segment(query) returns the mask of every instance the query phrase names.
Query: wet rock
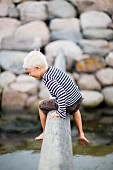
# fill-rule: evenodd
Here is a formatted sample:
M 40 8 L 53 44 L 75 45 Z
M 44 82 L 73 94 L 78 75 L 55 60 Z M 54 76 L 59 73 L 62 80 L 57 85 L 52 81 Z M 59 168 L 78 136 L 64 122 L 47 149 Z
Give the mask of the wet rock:
M 20 21 L 16 19 L 6 18 L 0 18 L 0 41 L 5 37 L 11 36 L 13 34 L 16 29 L 21 23 Z
M 72 6 L 74 5 L 72 5 L 66 1 L 62 0 L 53 0 L 55 1 L 50 1 L 48 4 L 49 19 L 51 19 L 55 17 L 59 18 L 57 17 L 64 18 L 71 18 L 75 17 L 77 12 L 76 11 L 74 7 Z
M 23 22 L 27 22 L 35 20 L 46 20 L 48 16 L 47 17 L 46 7 L 43 3 L 34 1 L 29 1 L 27 2 L 28 1 L 21 3 L 16 7 L 19 9 L 20 13 L 20 17 Z
M 21 74 L 25 72 L 24 68 L 23 67 L 23 61 L 24 57 L 29 53 L 17 51 L 0 51 L 0 64 L 3 69 L 10 71 L 17 74 Z
M 72 42 L 68 40 L 59 40 L 52 42 L 48 44 L 45 48 L 45 53 L 48 58 L 51 57 L 56 57 L 60 49 L 61 50 L 62 50 L 64 55 L 67 57 L 71 58 L 71 59 L 75 60 L 79 59 L 79 55 L 80 57 L 82 53 L 82 51 L 79 46 Z
M 98 28 L 100 29 L 94 28 L 90 29 L 88 29 L 83 31 L 83 34 L 84 38 L 91 39 L 102 39 L 109 40 L 113 40 L 113 30 L 109 29 L 104 29 Z
M 32 22 L 25 24 L 19 27 L 18 28 L 15 32 L 14 36 L 19 39 L 26 40 L 26 41 L 29 40 L 27 41 L 32 40 L 37 40 L 37 38 L 41 40 L 43 45 L 46 45 L 49 41 L 50 36 L 48 27 L 46 25 L 43 21 L 32 21 Z
M 104 56 L 109 53 L 110 49 L 109 44 L 106 40 L 87 40 L 83 39 L 82 41 L 81 39 L 79 43 L 81 47 L 82 48 L 84 53 L 87 54 L 100 56 Z
M 113 69 L 111 68 L 104 68 L 102 69 L 98 71 L 97 70 L 96 76 L 99 81 L 103 86 L 112 85 L 113 83 Z
M 75 5 L 75 8 L 76 6 L 80 14 L 87 11 L 91 11 L 93 10 L 100 11 L 104 11 L 109 14 L 112 15 L 113 11 L 113 5 L 112 0 L 104 0 L 106 1 L 102 0 L 97 0 L 99 1 L 95 0 L 68 0 L 71 2 Z
M 82 39 L 82 36 L 80 32 L 80 24 L 78 19 L 74 18 L 69 18 L 71 19 L 55 19 L 51 20 L 50 25 L 51 35 L 51 39 L 54 40 L 61 40 L 59 39 L 63 40 L 64 39 L 71 40 L 76 43 L 77 42 L 81 41 L 79 40 Z
M 89 74 L 84 74 L 81 76 L 80 77 L 77 83 L 80 89 L 85 90 L 101 90 L 101 85 L 100 84 L 96 79 L 94 75 L 89 75 L 91 74 L 87 75 Z
M 106 58 L 106 61 L 107 65 L 113 67 L 113 52 L 110 52 Z
M 31 83 L 33 82 L 29 83 L 31 82 L 15 82 L 11 84 L 10 83 L 10 88 L 16 91 L 29 94 L 37 94 L 37 92 L 38 88 L 36 83 Z
M 93 28 L 107 28 L 107 27 L 112 21 L 111 19 L 106 13 L 97 11 L 89 11 L 91 12 L 86 12 L 82 14 L 81 14 L 80 18 L 81 24 L 83 31 L 84 29 Z M 94 22 L 91 22 L 92 21 Z
M 106 65 L 104 60 L 102 58 L 96 57 L 98 58 L 86 58 L 76 62 L 76 67 L 75 68 L 77 72 L 87 72 L 92 73 L 98 70 L 103 68 L 104 66 L 105 68 L 105 64 Z
M 105 103 L 109 106 L 113 106 L 113 86 L 109 86 L 111 87 L 107 87 L 103 88 L 102 93 L 104 96 Z
M 27 94 L 15 91 L 9 88 L 5 88 L 3 91 L 2 101 L 1 108 L 2 106 L 2 111 L 5 113 L 9 114 L 11 113 L 22 112 L 24 108 L 27 98 Z
M 1 73 L 0 76 L 0 86 L 3 88 L 7 86 L 16 80 L 16 78 L 15 74 L 11 73 L 13 72 L 7 71 L 5 71 Z
M 102 94 L 100 92 L 88 90 L 81 90 L 81 93 L 84 99 L 83 102 L 83 106 L 86 107 L 98 107 L 96 106 L 100 105 L 100 103 L 102 103 L 104 99 Z

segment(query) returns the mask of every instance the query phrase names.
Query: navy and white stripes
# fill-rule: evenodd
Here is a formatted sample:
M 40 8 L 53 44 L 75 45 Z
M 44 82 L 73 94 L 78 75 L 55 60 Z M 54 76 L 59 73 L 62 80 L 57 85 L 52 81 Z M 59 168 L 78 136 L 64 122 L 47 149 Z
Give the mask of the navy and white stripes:
M 59 69 L 51 66 L 52 67 L 49 67 L 43 76 L 42 80 L 50 92 L 51 95 L 56 98 L 56 102 L 58 105 L 58 109 L 57 113 L 63 118 L 66 118 L 66 107 L 73 105 L 81 96 L 82 98 L 82 96 L 78 88 L 69 77 L 66 73 Z

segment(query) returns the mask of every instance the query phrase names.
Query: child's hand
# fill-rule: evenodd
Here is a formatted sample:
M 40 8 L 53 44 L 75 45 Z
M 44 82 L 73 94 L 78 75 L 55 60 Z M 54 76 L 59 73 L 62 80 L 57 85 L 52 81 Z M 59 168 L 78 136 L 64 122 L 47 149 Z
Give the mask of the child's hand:
M 55 112 L 54 112 L 50 115 L 50 119 L 53 118 L 60 117 L 59 114 L 58 114 Z

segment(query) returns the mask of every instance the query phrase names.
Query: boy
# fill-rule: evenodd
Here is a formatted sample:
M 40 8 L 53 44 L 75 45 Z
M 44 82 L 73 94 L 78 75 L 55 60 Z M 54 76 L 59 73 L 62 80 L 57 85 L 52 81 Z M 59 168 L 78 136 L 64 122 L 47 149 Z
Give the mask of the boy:
M 81 116 L 79 109 L 83 99 L 81 94 L 78 88 L 69 77 L 68 75 L 59 69 L 52 66 L 50 67 L 49 68 L 46 59 L 46 58 L 41 52 L 37 51 L 32 51 L 25 57 L 23 66 L 25 69 L 29 74 L 31 76 L 37 79 L 42 79 L 42 80 L 48 89 L 50 93 L 56 99 L 43 100 L 39 105 L 39 113 L 42 126 L 44 132 L 34 139 L 37 140 L 42 140 L 43 138 L 45 128 L 47 113 L 52 110 L 58 110 L 50 115 L 50 118 L 53 118 L 60 117 L 65 119 L 66 117 L 66 113 L 68 113 L 73 114 L 74 120 L 76 124 L 78 131 L 80 142 L 85 145 L 86 144 L 90 142 L 85 138 L 82 127 L 82 123 Z

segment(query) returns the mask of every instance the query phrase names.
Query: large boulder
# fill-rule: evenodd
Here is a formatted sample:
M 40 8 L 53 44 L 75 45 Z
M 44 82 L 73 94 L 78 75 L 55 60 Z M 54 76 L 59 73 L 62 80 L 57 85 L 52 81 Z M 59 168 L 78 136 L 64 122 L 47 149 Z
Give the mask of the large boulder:
M 14 7 L 14 5 L 12 1 L 13 0 L 1 0 L 0 3 L 0 17 L 3 17 L 8 16 L 8 11 L 9 7 Z
M 50 25 L 51 35 L 51 39 L 54 40 L 64 40 L 62 39 L 66 40 L 64 39 L 70 40 L 76 43 L 77 42 L 79 42 L 82 37 L 81 33 L 80 32 L 80 23 L 78 19 L 77 18 L 63 19 L 57 19 L 59 18 L 51 20 Z
M 111 87 L 107 87 L 103 88 L 102 92 L 104 96 L 104 99 L 107 105 L 109 106 L 113 106 L 113 86 L 109 86 Z
M 9 71 L 5 71 L 1 73 L 0 76 L 0 86 L 3 88 L 7 86 L 16 80 L 16 75 Z
M 23 61 L 26 56 L 28 53 L 24 52 L 16 51 L 0 51 L 0 63 L 1 67 L 5 70 L 8 70 L 12 72 L 17 74 L 21 74 L 25 72 L 24 68 L 23 67 Z
M 21 3 L 16 7 L 19 9 L 20 13 L 20 17 L 23 22 L 27 22 L 35 20 L 46 20 L 48 16 L 46 11 L 46 7 L 43 3 L 34 1 L 27 1 L 22 3 Z
M 51 1 L 46 5 L 48 5 L 49 19 L 56 17 L 59 18 L 57 17 L 62 18 L 71 18 L 75 17 L 77 13 L 76 10 L 73 5 L 68 2 L 64 0 L 53 0 L 55 1 Z
M 92 11 L 90 12 L 86 12 L 82 14 L 81 14 L 80 18 L 81 24 L 83 31 L 84 29 L 93 28 L 107 28 L 110 23 L 112 23 L 112 21 L 110 17 L 106 14 L 104 12 Z
M 98 106 L 103 102 L 104 98 L 102 94 L 100 92 L 88 90 L 82 90 L 81 93 L 84 99 L 83 102 L 83 106 L 86 107 L 97 107 Z
M 87 11 L 91 11 L 93 10 L 100 11 L 104 11 L 109 14 L 112 15 L 113 11 L 113 1 L 111 0 L 97 0 L 99 1 L 95 0 L 68 0 L 71 2 L 75 5 L 75 8 L 76 6 L 80 14 Z
M 29 82 L 37 84 L 38 87 L 39 84 L 39 80 L 35 79 L 35 78 L 30 76 L 26 74 L 22 74 L 18 76 L 17 75 L 16 82 Z
M 97 70 L 96 76 L 99 81 L 102 85 L 102 86 L 113 85 L 113 69 L 111 68 L 104 68 L 102 69 L 98 71 Z
M 2 106 L 2 111 L 5 113 L 9 114 L 10 113 L 14 113 L 23 111 L 26 103 L 27 97 L 28 97 L 27 94 L 15 91 L 9 88 L 5 88 L 3 91 L 2 101 L 1 108 Z
M 109 53 L 110 49 L 109 47 L 109 43 L 105 40 L 90 40 L 82 39 L 82 41 L 81 39 L 79 43 L 81 47 L 82 48 L 84 53 L 87 54 L 100 56 L 104 56 Z
M 109 40 L 113 40 L 113 30 L 109 29 L 104 29 L 98 28 L 100 29 L 94 28 L 90 29 L 87 29 L 83 31 L 83 34 L 84 38 L 89 39 L 102 39 Z
M 6 18 L 0 18 L 0 42 L 1 44 L 1 40 L 5 37 L 7 37 L 13 35 L 14 32 L 21 23 L 20 21 L 16 19 Z
M 27 41 L 32 40 L 34 41 L 35 40 L 36 42 L 37 38 L 39 42 L 39 38 L 42 43 L 42 45 L 46 45 L 49 41 L 50 36 L 48 27 L 46 25 L 43 21 L 32 21 L 32 22 L 25 24 L 19 27 L 18 28 L 15 32 L 14 37 L 16 37 L 17 38 L 25 41 L 25 40 Z
M 67 57 L 68 57 L 74 60 L 78 60 L 82 53 L 82 51 L 79 46 L 75 44 L 75 43 L 68 40 L 59 40 L 52 42 L 48 44 L 45 48 L 45 53 L 48 58 L 55 57 L 58 55 L 60 49 L 61 50 L 62 50 L 64 55 Z
M 78 83 L 79 88 L 82 90 L 101 90 L 101 85 L 100 84 L 96 79 L 94 75 L 86 74 L 82 74 L 84 75 L 81 75 L 77 83 Z

